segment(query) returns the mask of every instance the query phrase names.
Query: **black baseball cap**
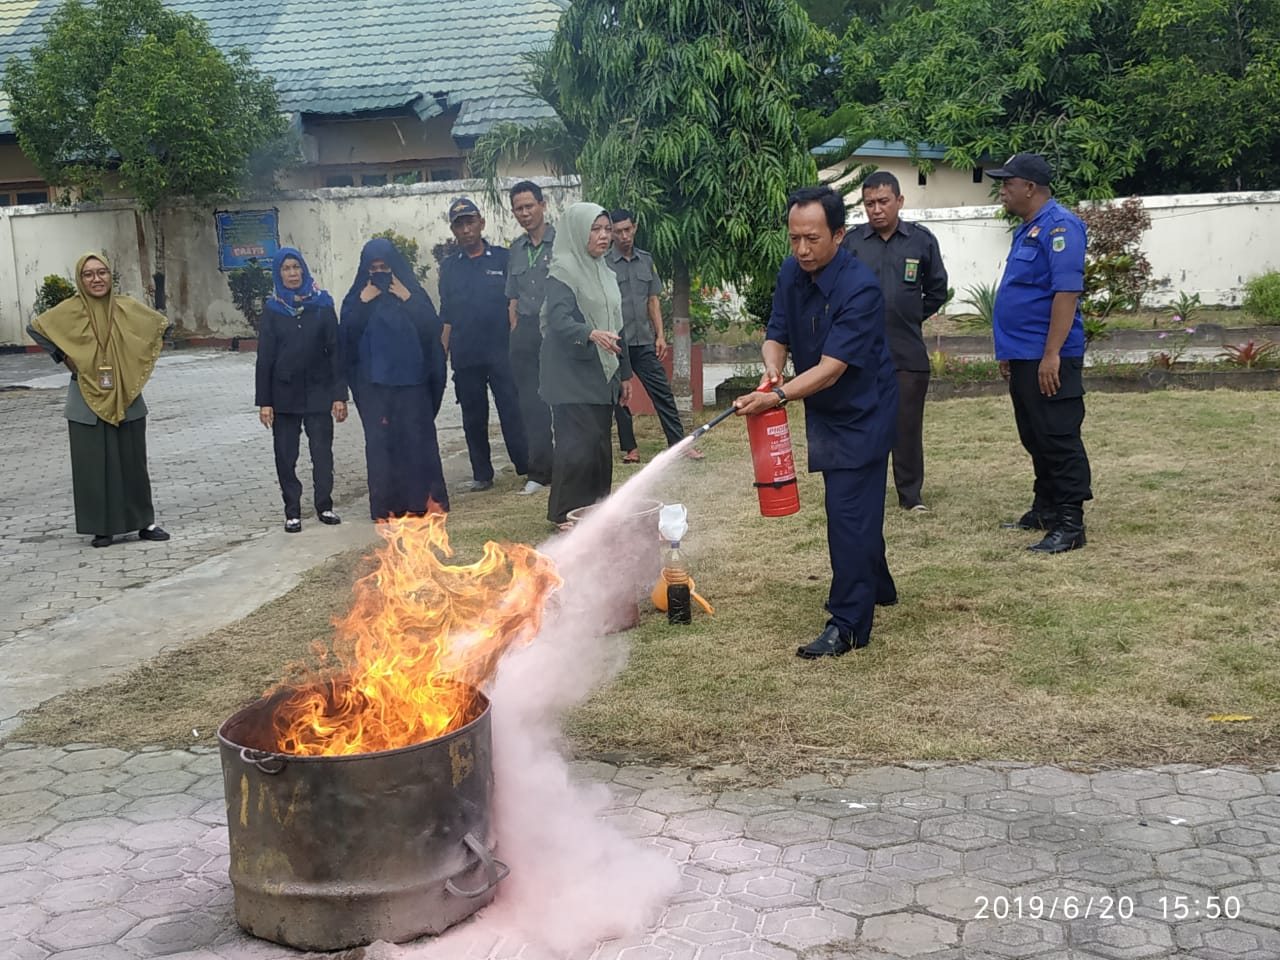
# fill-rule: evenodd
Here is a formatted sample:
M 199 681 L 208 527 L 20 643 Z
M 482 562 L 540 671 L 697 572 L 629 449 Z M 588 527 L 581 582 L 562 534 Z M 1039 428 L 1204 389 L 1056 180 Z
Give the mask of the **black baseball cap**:
M 1002 167 L 987 171 L 987 176 L 999 180 L 1014 178 L 1021 178 L 1039 185 L 1047 186 L 1052 182 L 1053 172 L 1051 166 L 1042 156 L 1031 153 L 1018 153 L 1008 159 Z
M 471 199 L 464 197 L 457 197 L 450 203 L 448 215 L 449 222 L 451 223 L 461 217 L 468 216 L 481 216 L 480 210 L 477 206 Z

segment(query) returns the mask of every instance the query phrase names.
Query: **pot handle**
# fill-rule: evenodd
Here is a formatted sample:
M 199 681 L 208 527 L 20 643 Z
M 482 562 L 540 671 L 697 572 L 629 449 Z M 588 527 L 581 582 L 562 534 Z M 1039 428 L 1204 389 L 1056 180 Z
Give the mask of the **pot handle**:
M 243 763 L 253 766 L 263 773 L 269 775 L 277 775 L 285 769 L 287 762 L 283 757 L 263 751 L 256 751 L 246 747 L 240 750 L 240 758 Z
M 452 878 L 446 880 L 445 887 L 449 893 L 461 898 L 474 899 L 487 893 L 510 874 L 510 867 L 502 861 L 494 858 L 488 847 L 477 839 L 472 833 L 468 832 L 463 838 L 463 843 L 479 860 L 486 874 L 484 885 L 478 889 L 470 890 L 459 887 Z M 459 876 L 473 868 L 470 864 L 455 876 Z

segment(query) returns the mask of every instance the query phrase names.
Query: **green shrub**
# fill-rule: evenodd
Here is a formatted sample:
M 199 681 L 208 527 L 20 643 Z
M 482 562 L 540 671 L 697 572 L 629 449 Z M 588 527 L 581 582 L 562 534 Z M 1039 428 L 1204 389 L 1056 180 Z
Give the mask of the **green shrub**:
M 76 286 L 61 275 L 46 275 L 37 290 L 37 296 L 33 306 L 36 315 L 41 314 L 62 302 L 77 295 Z
M 274 284 L 271 271 L 263 267 L 256 258 L 250 258 L 244 266 L 235 268 L 228 272 L 227 280 L 233 303 L 255 334 L 258 332 L 265 301 L 273 292 Z
M 955 315 L 953 318 L 962 328 L 979 332 L 992 330 L 993 324 L 994 308 L 998 284 L 976 284 L 965 289 L 966 299 L 961 302 L 971 307 L 973 312 Z
M 1280 322 L 1280 271 L 1272 271 L 1253 278 L 1246 282 L 1245 288 L 1246 292 L 1242 305 L 1245 311 L 1272 322 Z

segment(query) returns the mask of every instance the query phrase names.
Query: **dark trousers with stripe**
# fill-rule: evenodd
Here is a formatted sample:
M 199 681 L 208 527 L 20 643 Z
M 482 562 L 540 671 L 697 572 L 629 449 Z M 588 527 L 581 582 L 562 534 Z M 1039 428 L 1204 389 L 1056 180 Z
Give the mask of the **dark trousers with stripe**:
M 305 429 L 311 461 L 315 510 L 317 514 L 333 509 L 332 493 L 334 480 L 332 447 L 334 428 L 331 412 L 321 413 L 293 414 L 276 412 L 272 426 L 275 464 L 287 519 L 301 518 L 302 485 L 297 475 L 296 466 L 299 455 L 301 433 Z
M 627 348 L 634 375 L 644 387 L 658 417 L 669 447 L 681 442 L 685 434 L 670 383 L 653 345 L 629 345 Z M 618 403 L 615 410 L 620 450 L 628 452 L 637 447 L 633 423 L 633 416 L 629 408 Z
M 1062 358 L 1060 366 L 1060 388 L 1054 397 L 1046 397 L 1040 391 L 1038 375 L 1040 360 L 1010 360 L 1010 394 L 1020 441 L 1031 457 L 1034 471 L 1034 501 L 1038 508 L 1078 506 L 1091 499 L 1091 466 L 1080 434 L 1085 414 L 1082 358 Z
M 823 472 L 829 548 L 832 568 L 832 580 L 827 606 L 829 621 L 855 640 L 869 639 L 877 603 L 890 603 L 897 599 L 896 588 L 888 568 L 883 530 L 885 496 L 884 479 L 888 464 L 887 455 L 856 469 L 827 470 Z
M 527 473 L 528 479 L 545 485 L 552 484 L 552 464 L 553 454 L 551 409 L 540 397 L 540 338 L 535 347 L 513 345 L 510 354 L 511 366 L 518 393 L 521 417 L 525 428 L 528 454 Z M 532 322 L 527 318 L 522 318 L 521 323 Z
M 455 397 L 461 407 L 462 421 L 474 481 L 490 481 L 494 477 L 489 436 L 489 392 L 492 391 L 507 453 L 518 475 L 526 475 L 529 470 L 528 442 L 521 412 L 519 395 L 509 361 L 505 356 L 500 361 L 454 370 Z
M 899 391 L 899 400 L 896 427 L 897 440 L 892 451 L 892 465 L 894 482 L 900 506 L 907 509 L 922 503 L 922 489 L 924 477 L 923 418 L 930 375 L 930 371 L 915 371 L 899 370 L 896 375 Z

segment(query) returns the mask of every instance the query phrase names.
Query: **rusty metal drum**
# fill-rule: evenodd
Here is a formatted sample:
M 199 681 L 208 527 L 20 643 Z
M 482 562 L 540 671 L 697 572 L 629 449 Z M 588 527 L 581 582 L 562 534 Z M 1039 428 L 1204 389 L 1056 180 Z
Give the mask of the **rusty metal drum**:
M 274 752 L 271 719 L 288 692 L 261 699 L 230 717 L 219 730 L 230 843 L 230 871 L 237 923 L 253 936 L 304 950 L 336 950 L 383 940 L 397 943 L 441 932 L 488 904 L 508 870 L 495 856 L 490 818 L 493 784 L 489 702 L 476 691 L 472 719 L 463 727 L 442 737 L 400 749 L 341 757 L 299 757 Z

